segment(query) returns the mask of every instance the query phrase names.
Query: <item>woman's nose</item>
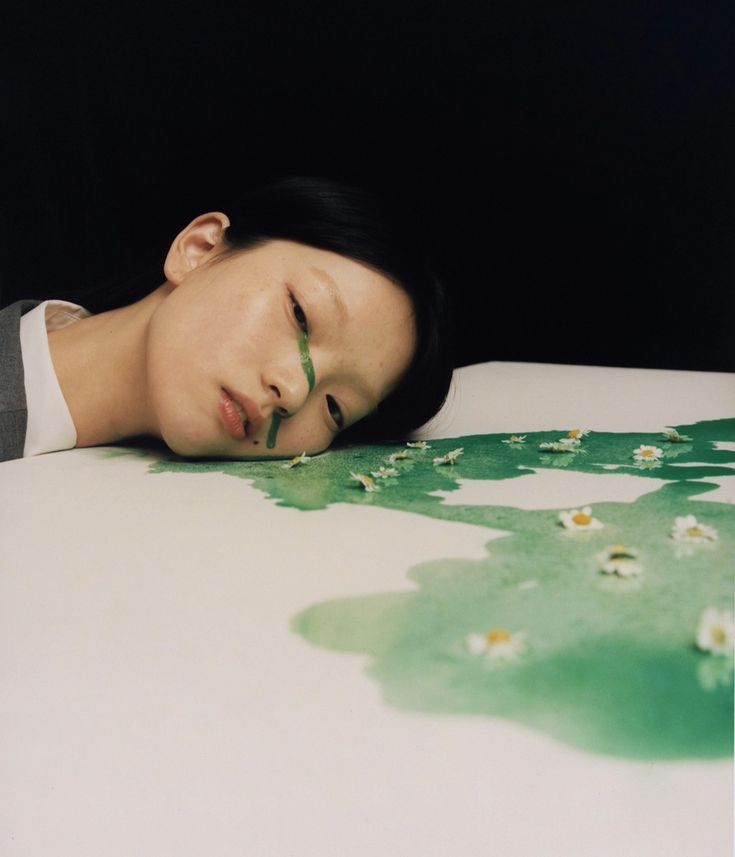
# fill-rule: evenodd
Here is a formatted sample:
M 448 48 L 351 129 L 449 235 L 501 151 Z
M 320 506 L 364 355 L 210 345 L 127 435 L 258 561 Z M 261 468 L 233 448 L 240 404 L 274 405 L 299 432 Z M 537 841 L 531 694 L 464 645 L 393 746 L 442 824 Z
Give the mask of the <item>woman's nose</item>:
M 292 416 L 303 406 L 309 391 L 306 377 L 299 367 L 278 366 L 274 365 L 269 367 L 263 372 L 262 381 L 267 393 L 269 403 L 275 411 L 283 417 Z

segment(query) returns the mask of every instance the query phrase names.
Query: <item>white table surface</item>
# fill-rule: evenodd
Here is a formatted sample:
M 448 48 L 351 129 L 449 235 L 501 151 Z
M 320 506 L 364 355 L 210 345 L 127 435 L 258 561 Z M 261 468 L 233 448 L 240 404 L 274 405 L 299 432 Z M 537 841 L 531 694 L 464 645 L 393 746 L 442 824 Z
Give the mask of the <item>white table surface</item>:
M 313 647 L 289 629 L 294 614 L 327 599 L 413 589 L 406 569 L 447 554 L 470 559 L 484 556 L 487 529 L 385 509 L 340 504 L 312 513 L 277 505 L 247 483 L 218 473 L 148 475 L 149 459 L 96 449 L 72 451 L 0 464 L 0 854 L 10 857 L 195 857 L 285 857 L 289 855 L 465 857 L 498 853 L 506 857 L 723 857 L 732 853 L 732 761 L 640 762 L 583 752 L 504 719 L 430 715 L 391 708 L 382 701 L 380 686 L 365 674 L 367 658 Z M 460 369 L 449 404 L 423 436 L 546 430 L 579 425 L 598 431 L 657 431 L 665 426 L 735 416 L 735 377 L 723 374 L 494 363 Z M 732 490 L 721 479 L 724 500 L 732 503 Z

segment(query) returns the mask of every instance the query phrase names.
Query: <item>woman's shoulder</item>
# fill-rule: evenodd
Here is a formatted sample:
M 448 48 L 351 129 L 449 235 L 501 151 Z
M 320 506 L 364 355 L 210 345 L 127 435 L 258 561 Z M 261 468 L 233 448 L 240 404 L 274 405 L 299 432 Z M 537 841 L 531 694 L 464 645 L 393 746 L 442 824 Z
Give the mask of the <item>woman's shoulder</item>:
M 23 315 L 39 305 L 42 301 L 25 299 L 17 301 L 0 310 L 0 369 L 18 363 L 20 359 L 21 348 L 20 343 L 20 320 Z
M 20 354 L 20 318 L 42 302 L 35 300 L 20 300 L 0 310 L 0 361 L 4 366 L 9 362 L 18 361 Z
M 0 322 L 3 326 L 17 322 L 20 317 L 40 304 L 42 301 L 31 299 L 23 299 L 10 304 L 0 309 Z

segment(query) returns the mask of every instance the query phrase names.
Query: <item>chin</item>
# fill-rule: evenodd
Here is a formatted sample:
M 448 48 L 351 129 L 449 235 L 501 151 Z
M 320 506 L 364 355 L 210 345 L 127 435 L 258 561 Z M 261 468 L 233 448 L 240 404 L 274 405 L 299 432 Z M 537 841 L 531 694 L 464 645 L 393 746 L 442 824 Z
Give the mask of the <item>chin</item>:
M 190 426 L 185 426 L 174 424 L 161 426 L 161 438 L 172 452 L 183 457 L 216 457 L 228 454 L 223 451 L 223 444 L 212 439 L 211 432 L 208 436 L 202 432 L 192 431 Z

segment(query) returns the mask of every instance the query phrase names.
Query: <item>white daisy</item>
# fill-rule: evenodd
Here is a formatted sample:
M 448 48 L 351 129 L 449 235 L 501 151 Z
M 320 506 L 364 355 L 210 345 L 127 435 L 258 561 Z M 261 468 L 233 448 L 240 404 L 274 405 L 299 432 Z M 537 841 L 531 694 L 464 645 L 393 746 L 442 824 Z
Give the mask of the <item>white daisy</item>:
M 400 450 L 393 453 L 388 456 L 388 462 L 394 463 L 397 461 L 411 459 L 411 455 L 408 451 L 404 450 Z
M 382 466 L 376 471 L 371 471 L 371 475 L 378 479 L 385 479 L 391 477 L 398 476 L 399 474 L 396 468 Z
M 524 444 L 526 440 L 527 435 L 511 435 L 510 438 L 502 440 L 502 443 L 509 444 L 517 445 Z
M 601 564 L 601 571 L 606 574 L 616 575 L 623 578 L 628 578 L 637 576 L 641 574 L 643 570 L 642 566 L 637 560 L 637 551 L 624 545 L 614 545 L 607 548 L 597 556 Z
M 464 450 L 463 448 L 457 448 L 448 452 L 443 456 L 433 458 L 433 465 L 452 465 L 456 464 L 458 458 L 463 454 Z
M 592 511 L 590 506 L 586 506 L 580 509 L 574 509 L 567 511 L 563 511 L 559 513 L 559 519 L 565 528 L 571 530 L 594 530 L 603 528 L 603 524 L 598 520 L 592 516 Z
M 717 655 L 731 655 L 735 646 L 735 617 L 732 612 L 718 609 L 714 607 L 708 607 L 702 614 L 699 623 L 696 638 L 696 645 L 702 651 Z
M 376 492 L 380 490 L 380 488 L 370 476 L 352 472 L 350 474 L 351 478 L 360 483 L 366 492 Z
M 714 541 L 718 539 L 718 535 L 716 529 L 708 525 L 699 522 L 693 514 L 676 518 L 672 528 L 671 537 L 678 541 L 697 543 L 701 543 Z
M 419 441 L 411 442 L 407 442 L 406 446 L 410 448 L 425 450 L 432 448 L 426 441 L 421 440 Z
M 575 428 L 569 431 L 566 437 L 570 439 L 582 440 L 586 436 L 590 434 L 590 430 L 588 429 Z
M 305 451 L 293 458 L 288 462 L 282 465 L 282 468 L 286 469 L 290 469 L 304 464 L 311 460 L 311 457 L 306 455 Z
M 482 655 L 493 661 L 514 660 L 524 652 L 525 646 L 526 632 L 513 633 L 505 629 L 495 628 L 484 634 L 473 633 L 467 636 L 465 642 L 470 653 L 477 656 Z
M 663 450 L 657 447 L 649 445 L 642 445 L 635 449 L 632 453 L 634 460 L 639 463 L 645 463 L 658 462 L 663 456 Z
M 672 443 L 682 443 L 691 441 L 693 439 L 688 436 L 679 434 L 677 430 L 673 428 L 665 427 L 663 430 L 663 435 L 666 440 Z

